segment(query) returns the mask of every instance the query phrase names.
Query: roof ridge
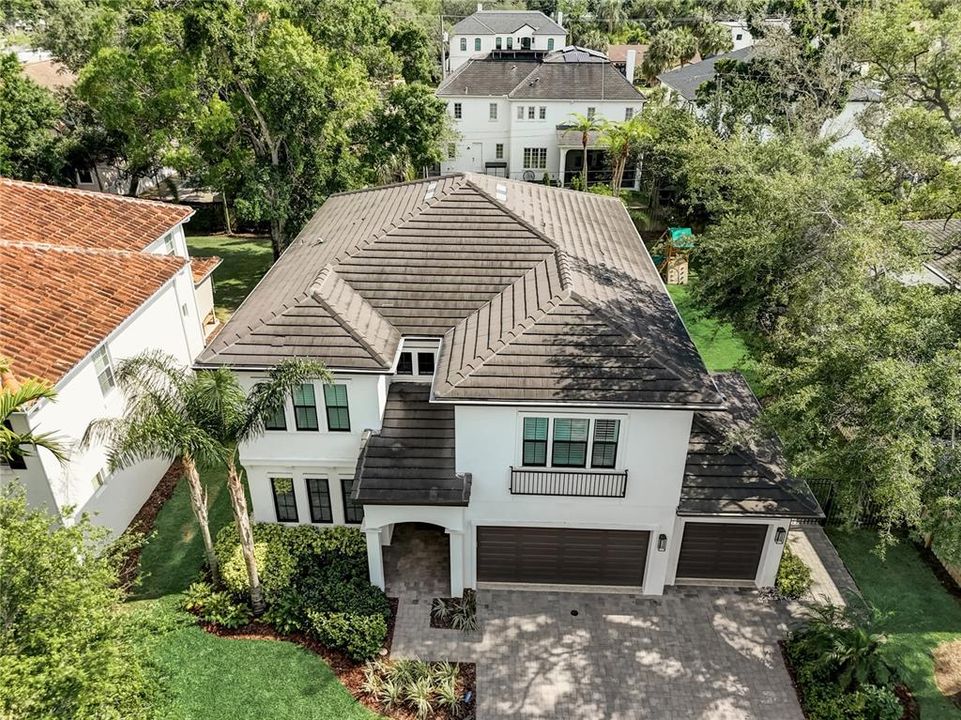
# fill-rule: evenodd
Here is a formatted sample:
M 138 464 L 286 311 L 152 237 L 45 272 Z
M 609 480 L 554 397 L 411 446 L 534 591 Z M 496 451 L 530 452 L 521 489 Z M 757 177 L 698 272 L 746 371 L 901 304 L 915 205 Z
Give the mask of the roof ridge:
M 454 177 L 463 176 L 465 172 L 459 171 L 430 177 L 412 180 L 407 180 L 397 181 L 390 183 L 374 185 L 331 193 L 327 198 L 341 197 L 393 188 L 408 185 L 412 186 Z
M 560 251 L 560 247 L 554 240 L 532 225 L 526 220 L 508 207 L 502 202 L 491 196 L 488 192 L 475 182 L 469 174 L 465 174 L 466 184 L 472 188 L 503 211 L 512 219 L 520 224 L 525 228 L 556 251 Z
M 4 177 L 0 177 L 0 185 L 6 185 L 33 188 L 45 191 L 51 191 L 62 192 L 67 194 L 82 195 L 111 201 L 133 203 L 154 207 L 161 206 L 169 208 L 175 208 L 182 211 L 189 211 L 185 217 L 191 217 L 196 211 L 188 206 L 169 202 L 96 191 L 27 181 Z
M 338 273 L 332 264 L 328 263 L 322 269 L 309 289 L 309 295 L 324 307 L 345 331 L 367 350 L 382 366 L 389 367 L 392 363 L 394 358 L 386 358 L 354 328 L 333 305 L 323 291 L 329 280 L 338 279 L 353 293 L 358 296 L 367 307 L 372 316 L 380 319 L 390 327 L 395 327 L 385 318 L 354 288 Z
M 535 73 L 541 68 L 544 63 L 541 61 L 536 63 L 534 67 L 528 74 L 507 93 L 506 97 L 511 98 L 518 89 Z
M 470 369 L 457 382 L 449 383 L 452 388 L 456 388 L 470 377 L 490 360 L 533 327 L 542 319 L 559 305 L 560 301 L 568 299 L 572 293 L 571 288 L 562 286 L 561 292 L 554 294 L 545 301 L 546 308 L 539 306 L 533 314 L 526 316 L 501 334 L 493 344 L 501 343 L 499 347 L 495 348 L 489 345 L 484 352 L 477 353 L 468 363 L 462 363 L 461 368 L 469 363 Z M 529 275 L 535 274 L 539 267 L 546 265 L 550 260 L 544 259 L 531 268 L 518 278 L 510 285 L 474 311 L 457 324 L 465 323 L 472 317 L 479 314 L 484 308 L 490 308 L 496 299 L 503 296 L 507 289 L 513 287 L 526 280 Z M 507 335 L 511 335 L 510 339 L 505 341 L 500 338 Z M 457 325 L 448 332 L 455 333 Z
M 176 259 L 181 260 L 184 265 L 189 264 L 191 258 L 184 258 L 178 255 L 164 255 L 142 251 L 127 250 L 116 248 L 104 248 L 75 245 L 64 245 L 60 244 L 9 240 L 0 237 L 0 245 L 10 247 L 59 252 L 70 252 L 89 255 L 107 255 L 140 257 L 155 260 L 167 260 Z

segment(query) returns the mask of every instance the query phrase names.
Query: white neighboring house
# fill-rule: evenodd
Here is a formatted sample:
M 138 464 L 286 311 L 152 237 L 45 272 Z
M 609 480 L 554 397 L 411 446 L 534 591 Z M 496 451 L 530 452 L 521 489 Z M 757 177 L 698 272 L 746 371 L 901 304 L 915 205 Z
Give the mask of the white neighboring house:
M 718 21 L 717 24 L 726 28 L 730 31 L 733 51 L 740 50 L 753 45 L 755 41 L 748 24 L 746 20 L 732 20 L 730 21 Z
M 721 54 L 659 74 L 658 79 L 661 86 L 667 90 L 666 101 L 674 103 L 687 109 L 698 117 L 704 117 L 706 113 L 697 103 L 697 91 L 703 84 L 714 80 L 716 73 L 715 64 L 720 61 L 729 60 L 748 63 L 761 52 L 759 45 L 751 45 L 730 52 Z M 879 91 L 860 85 L 855 85 L 851 90 L 847 101 L 838 114 L 824 122 L 820 131 L 820 137 L 832 139 L 832 149 L 838 150 L 857 149 L 866 153 L 875 152 L 876 146 L 864 134 L 860 126 L 860 118 L 868 108 L 882 100 Z
M 493 52 L 471 59 L 438 87 L 437 95 L 446 102 L 460 139 L 448 146 L 447 159 L 441 163 L 441 173 L 474 172 L 539 182 L 547 175 L 553 183 L 569 185 L 580 172 L 584 161 L 581 134 L 568 129 L 573 113 L 615 121 L 623 121 L 642 111 L 644 98 L 628 78 L 633 78 L 635 55 L 628 56 L 627 78 L 601 53 L 571 46 L 546 55 L 535 53 Z M 598 144 L 598 132 L 591 132 L 588 144 L 588 183 L 605 182 L 610 177 L 606 153 Z M 624 186 L 629 187 L 635 182 L 633 170 L 625 173 Z
M 566 46 L 566 31 L 562 26 L 539 11 L 507 11 L 501 10 L 485 11 L 482 4 L 478 4 L 478 11 L 459 22 L 452 28 L 449 39 L 448 72 L 455 72 L 471 58 L 497 50 L 538 51 L 547 53 Z
M 113 366 L 121 359 L 155 348 L 169 353 L 188 367 L 206 342 L 204 320 L 212 312 L 211 272 L 220 261 L 216 258 L 189 259 L 183 228 L 193 211 L 187 207 L 64 188 L 0 179 L 0 255 L 5 270 L 0 276 L 0 354 L 10 360 L 14 379 L 37 377 L 50 381 L 59 393 L 56 401 L 40 401 L 10 419 L 14 430 L 53 433 L 68 448 L 68 462 L 62 465 L 44 449 L 0 468 L 0 481 L 18 480 L 24 484 L 29 502 L 58 514 L 69 510 L 94 514 L 96 522 L 118 533 L 126 528 L 168 468 L 169 460 L 150 460 L 113 474 L 108 471 L 103 447 L 80 448 L 80 442 L 91 420 L 123 412 L 123 400 L 115 385 Z
M 761 586 L 772 585 L 791 519 L 819 517 L 821 511 L 805 483 L 788 478 L 776 447 L 731 447 L 726 438 L 759 408 L 743 379 L 708 375 L 623 204 L 614 198 L 477 174 L 464 174 L 331 195 L 197 361 L 198 367 L 231 366 L 249 387 L 282 358 L 307 356 L 325 361 L 333 374 L 332 384 L 308 383 L 296 390 L 262 437 L 241 446 L 256 521 L 359 526 L 366 534 L 371 583 L 390 589 L 405 563 L 428 561 L 409 541 L 417 524 L 433 525 L 430 567 L 450 568 L 441 581 L 456 596 L 465 589 L 502 583 L 538 588 L 549 586 L 629 587 L 646 594 L 660 594 L 668 584 L 707 583 Z

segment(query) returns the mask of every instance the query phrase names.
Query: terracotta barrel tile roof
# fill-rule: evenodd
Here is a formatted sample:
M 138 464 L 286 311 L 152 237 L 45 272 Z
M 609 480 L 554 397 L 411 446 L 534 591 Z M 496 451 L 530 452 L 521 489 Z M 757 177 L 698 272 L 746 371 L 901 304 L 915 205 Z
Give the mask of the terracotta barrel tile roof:
M 105 248 L 139 251 L 194 214 L 190 207 L 121 196 L 4 179 L 0 179 L 0 240 L 78 247 Z
M 222 263 L 222 259 L 218 256 L 212 256 L 208 257 L 197 257 L 190 260 L 192 275 L 194 284 L 198 285 L 202 282 Z
M 0 273 L 0 313 L 0 355 L 10 358 L 20 377 L 38 376 L 55 384 L 78 362 L 93 350 L 132 313 L 152 296 L 187 263 L 183 258 L 122 251 L 59 247 L 52 245 L 0 242 L 0 267 L 16 270 Z

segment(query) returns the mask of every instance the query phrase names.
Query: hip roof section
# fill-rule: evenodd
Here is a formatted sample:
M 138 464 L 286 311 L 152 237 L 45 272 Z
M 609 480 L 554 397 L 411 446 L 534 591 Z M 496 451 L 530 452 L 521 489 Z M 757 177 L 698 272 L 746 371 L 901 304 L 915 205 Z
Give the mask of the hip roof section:
M 565 29 L 543 13 L 538 11 L 488 11 L 480 10 L 467 17 L 455 24 L 451 31 L 452 35 L 460 35 L 473 34 L 477 35 L 498 34 L 510 34 L 527 25 L 534 30 L 534 35 L 566 35 Z
M 444 337 L 433 389 L 435 400 L 527 402 L 544 401 L 715 407 L 721 401 L 623 205 L 617 199 L 481 175 L 465 174 L 331 196 L 200 358 L 199 363 L 262 367 L 292 355 L 316 357 L 337 370 L 390 371 L 400 335 Z

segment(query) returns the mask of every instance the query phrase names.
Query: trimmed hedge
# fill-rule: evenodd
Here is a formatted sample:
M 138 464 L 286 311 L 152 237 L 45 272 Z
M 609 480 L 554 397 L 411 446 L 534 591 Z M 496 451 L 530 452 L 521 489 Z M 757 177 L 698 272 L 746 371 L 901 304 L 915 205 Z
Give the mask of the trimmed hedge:
M 263 619 L 282 633 L 301 631 L 310 633 L 326 646 L 343 651 L 355 661 L 374 657 L 386 639 L 390 607 L 384 592 L 369 583 L 365 538 L 359 529 L 339 526 L 321 529 L 308 525 L 288 526 L 261 522 L 253 527 L 255 550 L 267 608 Z M 248 588 L 245 564 L 235 529 L 229 525 L 218 534 L 216 549 L 221 562 L 221 571 L 225 587 L 237 599 L 246 598 Z

